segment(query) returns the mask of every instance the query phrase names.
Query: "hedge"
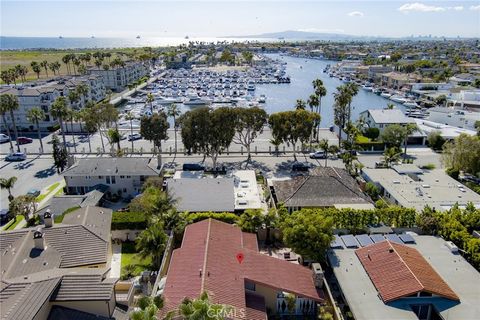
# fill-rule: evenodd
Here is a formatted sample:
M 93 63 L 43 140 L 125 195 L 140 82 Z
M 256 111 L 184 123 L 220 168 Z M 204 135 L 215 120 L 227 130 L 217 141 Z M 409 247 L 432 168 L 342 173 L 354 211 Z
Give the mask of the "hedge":
M 225 212 L 221 213 L 211 212 L 202 212 L 198 213 L 187 213 L 185 217 L 186 222 L 189 224 L 204 220 L 210 218 L 214 219 L 219 220 L 226 223 L 233 224 L 238 222 L 238 216 L 232 213 Z
M 147 228 L 148 224 L 147 218 L 145 213 L 139 212 L 113 212 L 112 219 L 111 230 L 142 230 Z

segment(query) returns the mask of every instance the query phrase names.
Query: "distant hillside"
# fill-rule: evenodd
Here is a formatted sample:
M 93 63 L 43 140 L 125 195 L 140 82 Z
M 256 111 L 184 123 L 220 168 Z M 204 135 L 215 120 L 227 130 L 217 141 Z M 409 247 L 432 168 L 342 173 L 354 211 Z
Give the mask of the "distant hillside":
M 229 36 L 229 38 L 271 38 L 275 39 L 282 38 L 288 40 L 293 40 L 291 39 L 300 40 L 341 40 L 364 39 L 370 39 L 375 37 L 367 37 L 350 35 L 338 33 L 324 33 L 310 32 L 289 30 L 288 31 L 269 33 L 265 33 L 257 35 L 237 36 Z

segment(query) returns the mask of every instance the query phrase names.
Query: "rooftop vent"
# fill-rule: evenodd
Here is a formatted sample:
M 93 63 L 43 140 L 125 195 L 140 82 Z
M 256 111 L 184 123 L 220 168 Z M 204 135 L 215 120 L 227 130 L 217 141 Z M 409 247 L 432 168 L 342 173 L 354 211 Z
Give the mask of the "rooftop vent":
M 51 212 L 48 208 L 44 214 L 44 224 L 46 228 L 51 228 L 53 226 L 54 222 L 54 216 Z

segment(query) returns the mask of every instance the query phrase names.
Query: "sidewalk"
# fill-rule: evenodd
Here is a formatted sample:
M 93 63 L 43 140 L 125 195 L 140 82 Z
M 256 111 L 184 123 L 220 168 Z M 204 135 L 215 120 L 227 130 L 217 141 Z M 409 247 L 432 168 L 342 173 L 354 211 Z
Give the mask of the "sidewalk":
M 112 255 L 110 269 L 110 278 L 120 278 L 121 274 L 121 258 L 122 246 L 123 245 L 119 244 L 112 243 Z

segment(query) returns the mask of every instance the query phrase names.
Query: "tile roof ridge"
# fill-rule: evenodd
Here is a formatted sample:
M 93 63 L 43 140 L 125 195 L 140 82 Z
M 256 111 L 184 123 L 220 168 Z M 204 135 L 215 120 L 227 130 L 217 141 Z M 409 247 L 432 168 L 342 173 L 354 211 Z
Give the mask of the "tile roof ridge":
M 310 178 L 311 177 L 309 174 L 307 177 L 306 175 L 306 179 L 305 176 L 302 176 L 303 179 L 304 177 L 304 180 L 298 187 L 284 202 L 286 202 L 293 198 L 296 194 Z
M 207 236 L 205 246 L 204 258 L 203 262 L 203 266 L 201 272 L 202 272 L 201 287 L 200 294 L 202 294 L 203 293 L 205 288 L 206 273 L 208 255 L 208 251 L 210 235 L 212 220 L 210 217 L 208 220 Z
M 401 255 L 400 255 L 395 247 L 393 242 L 390 242 L 390 240 L 386 240 L 387 242 L 394 251 L 401 261 L 405 266 L 408 270 L 413 276 L 418 283 L 419 283 L 423 291 L 425 288 L 425 287 L 422 282 L 418 279 L 414 272 L 411 270 L 409 266 L 405 261 Z M 405 246 L 408 250 L 412 248 Z M 397 245 L 396 243 L 395 245 Z M 399 243 L 398 245 L 400 245 Z M 402 246 L 404 246 L 403 244 Z

